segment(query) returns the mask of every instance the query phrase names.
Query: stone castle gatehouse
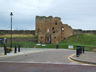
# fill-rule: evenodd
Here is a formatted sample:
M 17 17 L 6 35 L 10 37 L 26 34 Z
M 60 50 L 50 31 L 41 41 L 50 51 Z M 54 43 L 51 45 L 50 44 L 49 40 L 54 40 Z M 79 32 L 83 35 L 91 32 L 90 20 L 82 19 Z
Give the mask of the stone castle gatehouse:
M 69 26 L 67 25 L 69 24 L 62 24 L 61 20 L 62 19 L 58 17 L 54 17 L 50 16 L 48 17 L 42 16 L 36 16 L 36 28 L 35 33 L 38 37 L 38 42 L 40 43 L 44 43 L 42 44 L 47 43 L 57 43 L 73 35 L 73 29 Z

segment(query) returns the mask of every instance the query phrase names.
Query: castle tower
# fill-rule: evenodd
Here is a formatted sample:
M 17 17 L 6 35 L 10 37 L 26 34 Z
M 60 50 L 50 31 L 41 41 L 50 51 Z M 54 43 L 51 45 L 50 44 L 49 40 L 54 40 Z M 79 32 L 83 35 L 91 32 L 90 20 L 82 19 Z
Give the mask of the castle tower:
M 41 16 L 36 16 L 36 28 L 35 33 L 38 37 L 38 42 L 41 43 L 57 43 L 61 41 L 62 40 L 63 40 L 68 37 L 72 35 L 73 35 L 73 31 L 71 27 L 66 24 L 62 24 L 61 19 L 62 18 L 57 17 L 48 16 L 50 17 Z

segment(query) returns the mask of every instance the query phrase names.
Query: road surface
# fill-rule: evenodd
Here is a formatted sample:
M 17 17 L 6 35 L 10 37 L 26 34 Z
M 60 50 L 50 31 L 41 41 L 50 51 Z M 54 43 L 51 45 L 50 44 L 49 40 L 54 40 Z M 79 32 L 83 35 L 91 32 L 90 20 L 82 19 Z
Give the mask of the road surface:
M 63 63 L 64 64 L 68 64 L 72 63 L 72 62 L 68 60 L 68 56 L 76 52 L 73 50 L 57 49 L 51 49 L 47 51 L 36 52 L 38 53 L 32 53 L 21 55 L 9 57 L 0 57 L 0 62 L 10 62 L 23 63 L 56 63 L 59 64 L 57 63 L 61 64 Z
M 42 51 L 34 53 L 30 53 L 22 55 L 15 56 L 11 56 L 10 58 L 10 56 L 6 57 L 0 57 L 0 72 L 96 72 L 96 66 L 94 66 L 80 65 L 73 63 L 75 62 L 70 62 L 72 61 L 68 60 L 68 56 L 76 52 L 73 50 L 69 50 L 59 49 L 55 50 L 57 49 L 49 49 L 51 50 Z M 74 64 L 76 65 L 73 65 Z

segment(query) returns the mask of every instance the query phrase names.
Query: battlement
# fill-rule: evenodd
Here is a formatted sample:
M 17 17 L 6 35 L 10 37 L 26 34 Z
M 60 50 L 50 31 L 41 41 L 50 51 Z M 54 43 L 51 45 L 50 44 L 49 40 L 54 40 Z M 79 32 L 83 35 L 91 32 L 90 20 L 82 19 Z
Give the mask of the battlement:
M 60 17 L 56 17 L 48 16 L 49 17 L 43 16 L 36 16 L 36 19 L 41 19 L 39 20 L 44 19 L 56 19 L 61 20 L 61 18 Z

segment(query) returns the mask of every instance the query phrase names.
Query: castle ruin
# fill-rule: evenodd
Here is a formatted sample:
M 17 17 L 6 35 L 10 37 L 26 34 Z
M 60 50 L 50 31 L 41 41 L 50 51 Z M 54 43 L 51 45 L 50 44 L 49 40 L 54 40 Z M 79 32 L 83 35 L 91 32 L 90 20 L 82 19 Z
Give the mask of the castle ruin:
M 68 24 L 64 24 L 61 22 L 61 18 L 57 17 L 53 17 L 51 16 L 47 17 L 43 16 L 36 16 L 36 28 L 35 33 L 38 37 L 38 43 L 44 43 L 42 44 L 49 43 L 57 43 L 73 35 L 73 30 Z

